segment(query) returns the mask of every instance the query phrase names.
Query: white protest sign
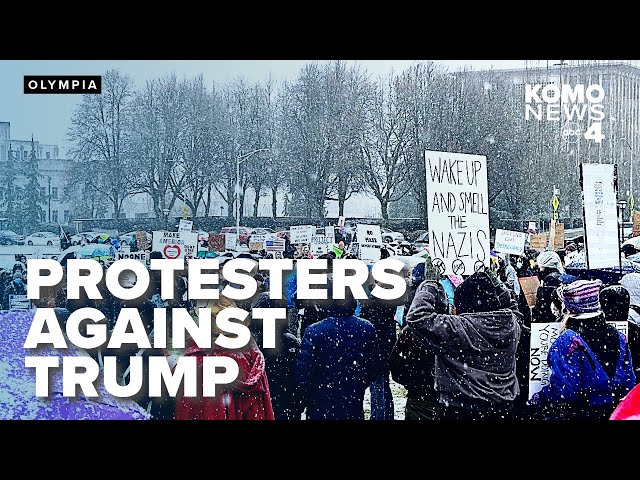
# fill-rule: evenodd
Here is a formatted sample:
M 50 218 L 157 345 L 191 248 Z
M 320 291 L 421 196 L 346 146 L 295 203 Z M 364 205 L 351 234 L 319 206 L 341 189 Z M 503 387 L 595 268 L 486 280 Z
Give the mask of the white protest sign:
M 335 243 L 335 232 L 333 226 L 325 227 L 323 233 L 322 229 L 317 229 L 316 234 L 315 232 L 311 239 L 310 249 L 312 253 L 317 254 L 322 254 L 330 252 L 332 248 Z
M 193 227 L 193 221 L 189 220 L 181 219 L 179 222 L 178 232 L 191 232 Z
M 619 265 L 619 241 L 616 193 L 614 186 L 614 164 L 589 164 L 581 163 L 583 182 L 585 240 L 585 245 L 587 256 L 587 265 L 589 269 L 614 267 Z
M 363 260 L 378 261 L 381 257 L 381 249 L 383 245 L 380 227 L 377 225 L 357 224 L 356 233 L 359 246 L 358 253 L 360 259 Z
M 529 399 L 545 386 L 549 385 L 549 381 L 551 373 L 547 360 L 549 350 L 559 335 L 562 327 L 562 322 L 548 322 L 544 323 L 531 323 L 531 337 L 529 367 Z M 612 325 L 620 332 L 626 336 L 628 331 L 628 321 L 612 321 L 606 322 Z
M 225 250 L 231 250 L 235 251 L 236 250 L 237 238 L 237 234 L 233 233 L 225 233 Z
M 197 251 L 198 237 L 197 233 L 191 232 L 178 232 L 154 231 L 152 239 L 152 250 L 161 252 L 164 258 L 170 259 L 187 258 L 192 258 L 197 257 Z
M 315 226 L 309 225 L 304 225 L 300 226 L 290 226 L 290 242 L 293 244 L 310 244 L 314 231 Z
M 497 252 L 518 255 L 523 255 L 525 243 L 528 234 L 521 232 L 498 229 L 496 231 L 494 246 L 494 250 Z
M 266 234 L 252 234 L 249 238 L 249 250 L 256 250 L 260 251 L 265 249 L 265 243 L 267 236 Z
M 121 252 L 116 253 L 116 260 L 131 259 L 139 261 L 148 265 L 149 261 L 149 252 L 125 252 L 119 251 Z
M 425 151 L 425 157 L 429 242 L 432 256 L 437 269 L 447 274 L 472 274 L 475 270 L 477 262 L 489 267 L 489 222 L 487 164 L 485 156 L 443 152 Z
M 345 226 L 346 218 L 345 216 L 339 216 L 338 222 L 338 226 L 340 227 L 344 227 Z
M 9 305 L 9 310 L 31 310 L 31 302 L 26 295 L 12 295 L 8 295 Z

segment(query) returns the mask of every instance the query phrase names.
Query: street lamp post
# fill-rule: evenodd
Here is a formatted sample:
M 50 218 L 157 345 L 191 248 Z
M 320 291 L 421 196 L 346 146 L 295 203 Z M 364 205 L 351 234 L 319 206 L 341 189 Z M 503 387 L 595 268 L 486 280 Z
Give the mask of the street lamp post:
M 631 219 L 632 221 L 634 207 L 633 184 L 633 148 L 629 143 L 626 138 L 622 138 L 618 141 L 624 142 L 625 144 L 630 150 L 631 157 L 630 158 L 630 166 L 629 193 L 630 191 L 629 197 L 630 209 Z
M 48 222 L 51 223 L 51 180 L 52 180 L 50 176 L 48 176 Z
M 627 205 L 627 203 L 625 200 L 621 200 L 618 202 L 618 206 L 620 210 L 621 235 L 620 244 L 624 243 L 624 211 Z
M 242 155 L 238 155 L 236 161 L 236 183 L 235 187 L 236 217 L 236 251 L 238 250 L 239 238 L 240 214 L 239 192 L 240 190 L 240 164 L 252 155 L 260 152 L 269 151 L 269 148 L 260 148 L 247 153 Z

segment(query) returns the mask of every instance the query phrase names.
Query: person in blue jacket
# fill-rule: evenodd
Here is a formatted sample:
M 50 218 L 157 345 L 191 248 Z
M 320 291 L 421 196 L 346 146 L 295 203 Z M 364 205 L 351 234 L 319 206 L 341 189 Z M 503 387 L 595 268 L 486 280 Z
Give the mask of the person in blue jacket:
M 324 307 L 328 317 L 318 322 L 308 326 L 304 334 L 295 367 L 295 375 L 302 404 L 306 409 L 306 418 L 313 420 L 327 419 L 336 420 L 364 420 L 363 404 L 365 391 L 383 371 L 384 365 L 374 326 L 368 321 L 354 316 L 356 301 L 347 288 L 346 300 L 329 299 Z M 327 292 L 332 292 L 332 281 L 328 281 Z
M 630 352 L 625 336 L 605 321 L 601 308 L 599 297 L 601 281 L 578 280 L 558 288 L 558 292 L 568 313 L 563 330 L 551 347 L 548 354 L 548 362 L 551 372 L 548 385 L 532 396 L 529 404 L 543 408 L 547 419 L 588 420 L 607 420 L 622 397 L 631 390 L 635 384 L 635 379 Z

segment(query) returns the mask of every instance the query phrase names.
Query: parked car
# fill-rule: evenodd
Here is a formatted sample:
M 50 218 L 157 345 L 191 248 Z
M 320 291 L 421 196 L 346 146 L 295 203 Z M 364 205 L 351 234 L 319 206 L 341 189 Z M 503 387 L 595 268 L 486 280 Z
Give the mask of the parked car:
M 429 245 L 429 233 L 428 231 L 419 235 L 414 242 L 413 242 L 416 247 L 421 248 L 428 247 Z
M 0 237 L 7 238 L 14 242 L 15 243 L 6 243 L 8 244 L 12 244 L 23 245 L 24 243 L 24 236 L 17 234 L 17 233 L 10 230 L 3 230 L 1 231 L 0 232 Z
M 380 229 L 383 242 L 389 243 L 394 242 L 401 242 L 406 240 L 403 234 L 399 232 L 394 231 L 384 227 L 381 227 Z
M 60 245 L 60 239 L 57 235 L 50 232 L 36 232 L 24 238 L 26 245 L 32 246 L 30 245 L 40 246 L 49 246 Z
M 248 238 L 250 234 L 250 229 L 246 227 L 223 227 L 220 233 L 224 234 L 227 233 L 238 234 L 238 242 L 241 244 L 248 244 Z
M 13 236 L 7 235 L 4 231 L 0 231 L 0 245 L 17 245 L 17 241 L 15 240 Z
M 261 228 L 255 228 L 250 231 L 250 234 L 253 235 L 253 234 L 260 235 L 265 235 L 271 233 L 275 233 L 273 229 L 260 227 Z
M 136 244 L 137 240 L 136 235 L 138 231 L 133 231 L 118 236 L 117 238 L 121 245 L 125 245 L 132 246 Z M 152 240 L 152 234 L 148 232 L 145 232 L 148 244 L 151 244 Z
M 88 244 L 90 242 L 102 232 L 94 231 L 87 231 L 85 232 L 80 232 L 76 234 L 71 236 L 70 240 L 71 240 L 72 245 L 82 245 L 83 237 Z

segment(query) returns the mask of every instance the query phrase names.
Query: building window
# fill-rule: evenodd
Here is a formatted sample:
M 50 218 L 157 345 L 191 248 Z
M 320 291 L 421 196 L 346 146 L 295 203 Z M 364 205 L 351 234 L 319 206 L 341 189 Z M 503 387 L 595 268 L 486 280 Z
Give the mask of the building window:
M 23 150 L 23 160 L 27 160 L 28 156 L 28 154 L 26 150 Z
M 51 198 L 57 200 L 58 198 L 58 187 L 52 187 L 51 190 Z
M 40 214 L 40 221 L 43 223 L 47 222 L 46 221 L 46 213 L 43 211 L 41 211 Z
M 63 219 L 64 217 L 64 223 L 68 223 L 70 219 L 70 211 L 68 210 L 64 210 L 64 214 Z
M 4 199 L 4 188 L 0 187 L 0 199 Z
M 46 187 L 40 187 L 40 191 L 42 196 L 46 197 L 47 193 L 46 191 Z
M 50 153 L 48 150 L 46 153 L 46 159 L 49 160 L 50 158 Z
M 58 222 L 58 210 L 52 210 L 51 215 L 51 221 L 54 223 Z

